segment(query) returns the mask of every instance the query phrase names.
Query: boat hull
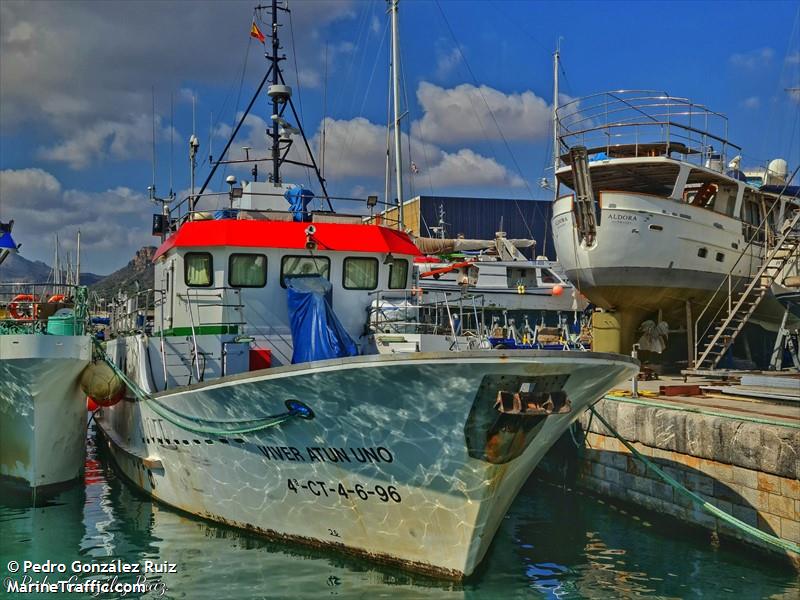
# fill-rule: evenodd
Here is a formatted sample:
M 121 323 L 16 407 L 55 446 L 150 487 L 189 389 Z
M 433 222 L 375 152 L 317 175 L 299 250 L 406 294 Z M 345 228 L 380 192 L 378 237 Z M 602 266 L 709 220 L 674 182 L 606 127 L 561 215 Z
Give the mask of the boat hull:
M 15 496 L 31 497 L 36 501 L 62 489 L 80 476 L 84 463 L 87 413 L 85 395 L 81 393 L 78 381 L 80 374 L 91 360 L 91 339 L 86 336 L 5 335 L 0 337 L 0 479 L 3 488 Z
M 738 249 L 747 247 L 742 231 L 742 223 L 724 215 L 665 198 L 621 192 L 601 192 L 600 210 L 595 243 L 588 247 L 579 240 L 570 196 L 560 198 L 554 203 L 553 232 L 558 259 L 568 278 L 595 305 L 619 313 L 622 326 L 620 347 L 614 350 L 627 353 L 641 333 L 639 327 L 643 320 L 659 318 L 668 323 L 671 329 L 685 329 L 689 302 L 693 322 L 704 312 L 707 320 L 728 302 L 727 277 L 730 271 L 732 290 L 751 280 L 760 266 L 762 249 L 755 246 L 742 258 Z M 784 311 L 773 295 L 769 294 L 759 305 L 750 320 L 770 331 L 777 331 Z
M 145 402 L 125 401 L 100 413 L 98 420 L 117 465 L 133 484 L 165 503 L 189 513 L 274 537 L 345 551 L 414 570 L 457 579 L 470 574 L 484 556 L 503 517 L 519 489 L 546 451 L 587 406 L 638 369 L 635 362 L 623 357 L 585 353 L 528 351 L 506 352 L 484 351 L 360 357 L 256 372 L 160 394 Z M 493 406 L 499 388 L 517 389 L 526 381 L 538 386 L 561 386 L 572 404 L 570 413 L 545 416 L 521 424 L 511 415 L 499 415 Z M 201 433 L 182 427 L 185 416 L 210 422 L 276 414 L 289 399 L 301 400 L 315 412 L 312 420 L 295 419 L 259 432 L 224 435 Z M 163 415 L 183 415 L 177 424 Z

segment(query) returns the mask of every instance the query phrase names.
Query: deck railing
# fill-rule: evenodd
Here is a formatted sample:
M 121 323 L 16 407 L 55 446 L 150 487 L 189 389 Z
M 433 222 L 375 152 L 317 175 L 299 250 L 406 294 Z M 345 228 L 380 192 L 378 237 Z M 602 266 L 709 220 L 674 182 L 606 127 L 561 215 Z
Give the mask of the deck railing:
M 65 284 L 39 283 L 15 283 L 0 283 L 0 333 L 16 333 L 23 334 L 48 332 L 48 323 L 52 317 L 59 317 L 61 325 L 70 324 L 75 335 L 81 335 L 88 331 L 88 316 L 90 311 L 87 287 Z M 69 313 L 56 314 L 60 309 L 69 309 Z
M 284 209 L 257 209 L 236 207 L 239 199 L 228 192 L 188 196 L 170 208 L 168 216 L 168 226 L 170 231 L 174 231 L 187 221 L 218 219 L 298 221 L 312 222 L 329 221 L 338 221 L 381 224 L 396 229 L 400 223 L 392 214 L 392 209 L 396 213 L 397 204 L 360 198 L 337 196 L 310 196 L 307 209 L 298 211 L 291 210 L 282 194 L 247 192 L 248 196 L 256 198 L 274 198 L 287 203 Z M 328 199 L 342 212 L 322 209 Z
M 608 155 L 617 146 L 633 146 L 633 156 L 648 156 L 648 145 L 663 143 L 668 151 L 676 152 L 683 155 L 685 160 L 702 164 L 713 154 L 718 154 L 722 165 L 727 165 L 731 152 L 740 153 L 742 148 L 729 141 L 727 117 L 691 100 L 652 90 L 621 90 L 610 92 L 604 92 L 576 99 L 561 105 L 557 110 L 559 155 L 580 144 L 596 152 L 603 148 Z
M 484 296 L 457 292 L 436 292 L 413 289 L 411 290 L 377 290 L 369 294 L 373 299 L 368 310 L 368 328 L 371 333 L 397 334 L 408 333 L 418 334 L 449 335 L 454 339 L 454 349 L 459 350 L 458 337 L 473 337 L 480 340 L 486 337 L 487 331 L 484 318 Z

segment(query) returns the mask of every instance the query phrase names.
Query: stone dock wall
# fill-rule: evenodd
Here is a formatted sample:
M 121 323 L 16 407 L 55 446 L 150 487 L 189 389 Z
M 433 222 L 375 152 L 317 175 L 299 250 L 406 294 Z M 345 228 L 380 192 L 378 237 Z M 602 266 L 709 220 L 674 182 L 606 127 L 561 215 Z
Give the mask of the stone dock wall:
M 800 544 L 800 429 L 658 407 L 623 399 L 602 399 L 595 408 L 637 451 L 646 456 L 679 482 L 725 512 L 774 536 Z M 705 511 L 696 503 L 666 483 L 632 456 L 622 443 L 613 436 L 598 419 L 587 412 L 580 419 L 584 433 L 583 446 L 578 453 L 576 484 L 601 495 L 619 499 L 657 512 L 775 552 L 786 554 L 782 549 L 747 535 Z M 789 558 L 800 568 L 800 556 L 789 553 Z M 544 469 L 552 468 L 545 460 Z

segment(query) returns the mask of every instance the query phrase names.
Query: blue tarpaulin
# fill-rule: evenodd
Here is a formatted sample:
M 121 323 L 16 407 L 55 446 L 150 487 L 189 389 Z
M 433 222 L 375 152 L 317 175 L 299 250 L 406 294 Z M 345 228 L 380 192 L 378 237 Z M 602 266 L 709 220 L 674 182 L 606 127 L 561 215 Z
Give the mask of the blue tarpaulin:
M 314 197 L 313 191 L 300 187 L 295 187 L 287 190 L 284 194 L 285 199 L 289 202 L 291 210 L 294 216 L 294 221 L 311 221 L 311 215 L 307 213 L 307 207 L 309 203 Z
M 331 283 L 322 276 L 315 276 L 286 277 L 287 298 L 293 345 L 292 364 L 358 355 L 358 348 L 336 316 L 331 306 Z

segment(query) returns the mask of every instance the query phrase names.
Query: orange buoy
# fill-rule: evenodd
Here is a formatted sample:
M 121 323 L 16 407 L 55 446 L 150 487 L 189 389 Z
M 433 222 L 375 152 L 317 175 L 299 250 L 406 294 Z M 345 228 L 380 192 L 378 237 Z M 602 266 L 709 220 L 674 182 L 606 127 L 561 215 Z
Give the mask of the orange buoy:
M 103 398 L 93 399 L 94 403 L 100 408 L 110 407 L 118 403 L 124 396 L 124 389 L 116 395 L 109 398 Z
M 99 409 L 100 408 L 99 406 L 91 396 L 87 396 L 86 400 L 87 404 L 87 409 L 89 412 L 93 412 Z
M 81 374 L 80 383 L 81 388 L 86 395 L 91 398 L 100 407 L 105 407 L 114 405 L 123 397 L 126 389 L 125 384 L 109 365 L 104 362 L 97 362 L 87 366 Z
M 563 292 L 563 288 L 560 284 L 556 284 L 551 290 L 551 294 L 554 296 L 560 296 Z
M 33 294 L 17 294 L 8 305 L 8 312 L 13 319 L 27 321 L 33 320 L 37 317 L 38 307 L 35 301 L 36 299 Z M 28 304 L 32 307 L 29 315 L 20 311 L 20 304 Z
M 65 300 L 65 296 L 62 294 L 57 294 L 52 296 L 48 299 L 48 303 L 62 302 Z

